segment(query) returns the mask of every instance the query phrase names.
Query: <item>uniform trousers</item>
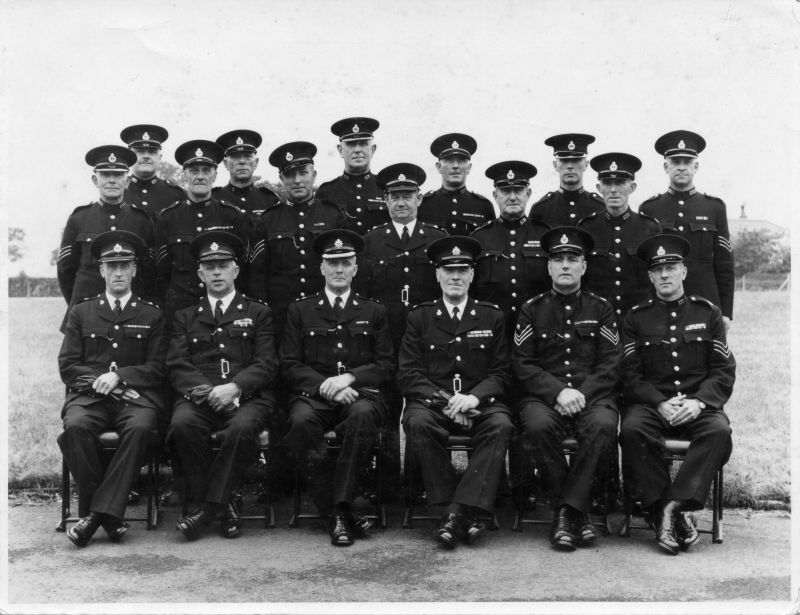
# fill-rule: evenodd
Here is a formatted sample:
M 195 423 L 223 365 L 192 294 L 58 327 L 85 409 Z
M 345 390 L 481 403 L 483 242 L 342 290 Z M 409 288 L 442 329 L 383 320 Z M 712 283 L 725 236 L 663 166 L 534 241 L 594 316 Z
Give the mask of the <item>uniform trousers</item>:
M 227 504 L 232 493 L 239 484 L 245 472 L 257 459 L 259 452 L 259 434 L 266 424 L 273 410 L 273 401 L 254 397 L 240 403 L 240 407 L 230 412 L 216 413 L 205 405 L 196 405 L 187 399 L 180 399 L 175 402 L 168 438 L 174 445 L 185 474 L 189 499 L 198 505 L 206 502 L 216 504 Z M 212 452 L 211 434 L 218 432 L 219 452 Z
M 65 408 L 63 418 L 64 431 L 58 436 L 57 440 L 68 467 L 78 486 L 79 492 L 79 516 L 83 517 L 92 512 L 103 513 L 122 519 L 124 515 L 129 493 L 152 448 L 158 444 L 157 411 L 154 406 L 139 404 L 134 401 L 120 401 L 80 396 Z M 99 438 L 101 432 L 115 430 L 119 435 L 119 443 L 106 467 Z
M 474 418 L 472 426 L 468 429 L 457 424 L 440 411 L 432 409 L 417 401 L 408 401 L 403 416 L 403 424 L 411 453 L 418 461 L 429 502 L 434 506 L 452 503 L 477 508 L 490 513 L 494 510 L 495 500 L 505 465 L 505 458 L 513 430 L 513 426 L 508 408 L 500 403 L 482 407 L 482 415 Z M 451 435 L 470 436 L 473 447 L 465 473 L 457 483 L 450 452 L 446 449 L 447 439 Z
M 562 416 L 553 407 L 540 401 L 529 399 L 523 402 L 520 411 L 523 449 L 534 458 L 537 467 L 542 471 L 553 508 L 566 504 L 583 513 L 590 512 L 593 483 L 601 484 L 608 479 L 607 472 L 609 457 L 616 442 L 617 427 L 619 419 L 617 406 L 613 398 L 604 398 L 587 405 L 581 412 L 573 416 Z M 564 439 L 573 435 L 579 444 L 570 466 L 565 457 L 562 444 Z
M 312 486 L 314 501 L 321 515 L 328 515 L 332 505 L 351 504 L 360 474 L 365 469 L 371 451 L 377 440 L 379 430 L 385 419 L 385 409 L 381 400 L 362 398 L 347 405 L 329 404 L 321 400 L 299 397 L 292 401 L 288 418 L 289 428 L 283 440 L 283 446 Z M 328 457 L 323 435 L 333 429 L 341 441 L 341 447 L 334 463 Z
M 682 501 L 684 510 L 697 510 L 703 508 L 716 472 L 728 461 L 732 450 L 731 428 L 726 414 L 721 410 L 708 407 L 700 413 L 697 418 L 683 426 L 671 428 L 654 407 L 633 403 L 625 408 L 620 429 L 620 438 L 625 475 L 631 476 L 642 499 L 642 503 L 646 508 L 662 499 Z M 672 482 L 668 465 L 664 459 L 666 438 L 685 439 L 691 442 L 683 462 Z

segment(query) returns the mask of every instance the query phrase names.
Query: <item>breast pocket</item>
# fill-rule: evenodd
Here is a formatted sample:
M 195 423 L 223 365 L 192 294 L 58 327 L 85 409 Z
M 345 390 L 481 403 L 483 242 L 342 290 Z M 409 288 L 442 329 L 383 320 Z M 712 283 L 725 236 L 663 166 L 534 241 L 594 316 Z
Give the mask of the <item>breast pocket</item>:
M 699 331 L 685 331 L 683 335 L 683 340 L 685 344 L 685 348 L 682 352 L 687 354 L 686 360 L 680 360 L 680 364 L 695 366 L 703 371 L 707 368 L 713 347 L 713 338 L 710 331 L 704 330 Z
M 230 326 L 226 331 L 231 343 L 238 350 L 240 357 L 242 363 L 249 363 L 253 355 L 253 337 L 254 331 L 252 327 Z
M 661 370 L 667 368 L 669 363 L 668 359 L 669 351 L 668 342 L 660 335 L 653 335 L 649 336 L 643 336 L 636 341 L 636 350 L 639 354 L 641 359 L 645 378 L 657 381 L 661 379 Z
M 485 250 L 477 259 L 475 270 L 475 278 L 484 284 L 495 284 L 499 282 L 502 276 L 500 261 L 503 257 L 501 250 Z
M 323 327 L 310 327 L 302 329 L 303 349 L 305 360 L 313 359 L 320 360 L 320 349 L 325 345 L 328 332 L 328 329 Z
M 91 357 L 97 357 L 104 354 L 110 350 L 112 339 L 106 326 L 102 328 L 91 328 L 84 331 L 83 336 L 83 345 L 86 358 Z
M 367 363 L 371 362 L 374 354 L 375 332 L 373 325 L 353 325 L 348 327 L 349 334 L 351 339 L 351 360 L 356 359 L 359 364 Z
M 711 222 L 700 221 L 698 222 L 690 222 L 689 227 L 691 231 L 691 236 L 692 246 L 690 254 L 690 258 L 702 260 L 707 260 L 711 258 L 713 251 L 718 229 L 715 223 Z
M 450 348 L 448 344 L 425 343 L 424 362 L 424 366 L 430 369 L 432 374 L 445 374 L 449 372 L 451 360 L 449 356 L 449 352 Z
M 467 357 L 462 357 L 462 362 L 465 367 L 465 372 L 472 374 L 474 378 L 481 379 L 485 377 L 488 371 L 490 364 L 490 358 L 491 338 L 485 337 L 483 338 L 469 338 L 467 346 L 469 354 Z
M 95 265 L 98 261 L 91 255 L 91 243 L 97 235 L 96 233 L 91 233 L 83 232 L 77 234 L 76 241 L 79 245 L 80 255 L 80 264 L 86 266 Z
M 196 268 L 196 264 L 190 253 L 190 245 L 193 238 L 192 235 L 175 234 L 169 236 L 168 241 L 169 251 L 172 257 L 172 268 L 182 272 L 192 271 Z
M 136 363 L 142 363 L 146 360 L 147 354 L 148 342 L 150 335 L 150 329 L 142 328 L 124 327 L 123 333 L 126 355 Z

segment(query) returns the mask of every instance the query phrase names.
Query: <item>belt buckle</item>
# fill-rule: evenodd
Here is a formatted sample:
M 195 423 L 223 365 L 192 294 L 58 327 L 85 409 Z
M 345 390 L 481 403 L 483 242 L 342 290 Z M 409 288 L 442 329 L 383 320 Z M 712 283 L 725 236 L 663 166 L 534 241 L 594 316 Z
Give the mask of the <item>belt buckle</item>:
M 224 359 L 220 359 L 221 378 L 225 380 L 230 372 L 230 366 L 228 360 Z

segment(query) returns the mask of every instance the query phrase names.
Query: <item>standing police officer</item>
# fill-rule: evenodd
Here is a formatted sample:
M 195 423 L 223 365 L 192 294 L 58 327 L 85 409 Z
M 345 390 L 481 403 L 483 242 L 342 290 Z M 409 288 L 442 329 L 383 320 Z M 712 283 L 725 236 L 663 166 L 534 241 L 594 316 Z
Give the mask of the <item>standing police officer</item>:
M 140 256 L 139 274 L 135 286 L 138 293 L 150 299 L 154 294 L 154 277 L 153 248 L 155 243 L 153 227 L 149 216 L 137 206 L 126 203 L 124 199 L 130 165 L 136 163 L 136 155 L 129 149 L 116 145 L 107 145 L 94 148 L 86 154 L 85 160 L 93 169 L 92 181 L 98 190 L 99 197 L 97 201 L 76 208 L 69 217 L 63 232 L 57 260 L 57 277 L 61 291 L 68 305 L 61 327 L 64 332 L 70 308 L 83 299 L 97 295 L 104 289 L 103 279 L 99 272 L 99 264 L 92 251 L 92 241 L 101 234 L 110 230 L 127 230 L 137 235 L 146 245 Z
M 160 385 L 165 373 L 164 362 L 166 339 L 163 334 L 164 323 L 160 310 L 130 292 L 138 255 L 146 254 L 147 248 L 138 236 L 124 231 L 108 231 L 97 236 L 92 244 L 93 257 L 99 261 L 100 273 L 105 282 L 105 292 L 74 306 L 70 311 L 59 357 L 59 370 L 67 392 L 62 414 L 64 430 L 58 439 L 65 461 L 79 487 L 79 521 L 67 531 L 68 538 L 79 547 L 85 547 L 101 525 L 112 542 L 119 542 L 129 529 L 123 520 L 129 492 L 151 448 L 158 445 L 157 416 L 164 408 Z M 106 468 L 100 455 L 99 434 L 111 429 L 119 434 L 119 444 Z
M 553 227 L 567 225 L 577 225 L 582 218 L 590 214 L 603 209 L 603 201 L 598 194 L 586 191 L 583 186 L 583 176 L 587 167 L 587 146 L 596 140 L 592 135 L 576 133 L 567 133 L 550 137 L 543 142 L 554 149 L 553 165 L 559 176 L 560 185 L 557 191 L 549 192 L 533 205 L 530 214 L 531 219 L 542 221 Z
M 589 514 L 592 484 L 597 473 L 603 481 L 608 457 L 616 443 L 618 411 L 615 393 L 622 353 L 612 307 L 605 299 L 581 289 L 581 277 L 586 269 L 585 255 L 592 249 L 592 237 L 586 231 L 573 227 L 557 227 L 542 235 L 542 245 L 550 257 L 548 266 L 553 285 L 552 290 L 531 299 L 521 308 L 512 351 L 512 367 L 523 393 L 519 411 L 524 444 L 531 452 L 548 485 L 554 510 L 550 541 L 556 547 L 572 550 L 581 542 L 588 543 L 597 539 Z M 578 448 L 572 462 L 568 467 L 561 443 L 573 430 L 578 442 Z
M 175 315 L 167 361 L 170 381 L 176 395 L 168 439 L 173 442 L 186 476 L 189 498 L 198 507 L 178 521 L 177 528 L 190 540 L 198 538 L 217 513 L 226 508 L 221 529 L 224 537 L 233 538 L 240 534 L 240 519 L 231 496 L 244 472 L 258 457 L 258 435 L 274 412 L 273 388 L 277 369 L 271 310 L 261 302 L 246 298 L 235 290 L 234 281 L 239 273 L 237 262 L 244 258 L 245 248 L 238 236 L 222 231 L 208 231 L 198 234 L 190 244 L 191 256 L 198 265 L 197 274 L 203 281 L 207 292 L 197 305 L 180 310 Z M 211 434 L 217 433 L 219 450 L 215 455 L 212 451 Z
M 494 219 L 495 215 L 493 206 L 487 198 L 466 189 L 465 183 L 472 166 L 471 157 L 477 149 L 477 142 L 469 135 L 458 133 L 449 133 L 436 138 L 430 146 L 431 153 L 437 158 L 436 169 L 442 176 L 442 188 L 424 194 L 419 211 L 419 219 L 437 226 L 451 235 L 468 235 L 478 227 Z
M 216 199 L 229 202 L 239 207 L 252 221 L 269 207 L 280 202 L 280 197 L 267 186 L 258 187 L 254 185 L 254 173 L 258 165 L 257 149 L 262 143 L 262 137 L 255 131 L 242 129 L 225 133 L 216 139 L 216 143 L 223 149 L 224 157 L 224 164 L 229 174 L 229 183 L 223 187 L 213 187 L 212 194 Z
M 167 140 L 168 134 L 166 129 L 156 125 L 143 124 L 130 126 L 122 130 L 120 137 L 136 155 L 136 164 L 131 168 L 132 173 L 125 194 L 125 201 L 138 206 L 149 214 L 153 220 L 165 208 L 175 202 L 185 198 L 184 191 L 169 180 L 164 180 L 157 177 L 157 171 L 162 159 L 162 144 Z
M 325 281 L 324 289 L 315 295 L 290 304 L 281 352 L 281 372 L 293 394 L 289 416 L 289 430 L 282 443 L 293 459 L 308 471 L 317 506 L 323 516 L 333 508 L 330 523 L 331 543 L 336 546 L 353 545 L 354 534 L 368 529 L 369 525 L 351 509 L 358 478 L 364 469 L 385 418 L 386 406 L 382 391 L 394 374 L 395 365 L 385 306 L 352 293 L 352 281 L 358 270 L 356 259 L 364 244 L 362 237 L 355 232 L 338 229 L 320 234 L 314 241 L 314 249 L 322 258 L 320 269 Z M 328 462 L 323 435 L 332 428 L 342 440 L 334 470 Z
M 700 135 L 686 130 L 677 130 L 664 135 L 655 142 L 655 150 L 664 156 L 664 169 L 668 176 L 670 185 L 667 192 L 650 198 L 640 206 L 640 211 L 658 219 L 664 229 L 674 229 L 689 241 L 691 248 L 686 262 L 688 273 L 684 283 L 687 294 L 699 294 L 707 298 L 720 307 L 727 329 L 732 319 L 734 288 L 734 265 L 725 203 L 720 198 L 697 192 L 693 179 L 698 169 L 698 154 L 704 150 L 707 142 Z
M 389 217 L 383 197 L 383 190 L 379 187 L 375 176 L 370 169 L 371 160 L 376 150 L 376 145 L 373 141 L 373 133 L 379 126 L 379 121 L 365 117 L 350 117 L 335 122 L 331 127 L 331 132 L 340 138 L 337 149 L 344 162 L 344 173 L 336 178 L 321 184 L 316 191 L 316 199 L 332 202 L 345 211 L 351 222 L 350 226 L 361 235 L 376 227 L 389 221 Z
M 422 303 L 410 312 L 399 355 L 398 383 L 406 402 L 403 423 L 411 454 L 418 459 L 429 503 L 448 507 L 433 536 L 445 548 L 453 549 L 459 536 L 471 545 L 485 530 L 485 525 L 477 519 L 479 513 L 493 511 L 513 427 L 509 409 L 502 401 L 508 384 L 510 371 L 507 339 L 503 314 L 496 306 L 470 298 L 468 292 L 473 276 L 475 259 L 481 250 L 480 244 L 470 237 L 450 236 L 434 241 L 428 249 L 428 257 L 436 264 L 436 277 L 443 295 L 434 301 Z M 463 477 L 456 483 L 450 453 L 445 446 L 449 434 L 469 435 L 472 439 L 473 450 Z
M 691 245 L 681 235 L 661 234 L 645 239 L 637 253 L 646 263 L 656 296 L 633 307 L 623 322 L 624 357 L 622 371 L 625 401 L 620 437 L 626 474 L 632 477 L 655 526 L 655 542 L 673 556 L 697 541 L 699 533 L 683 512 L 703 508 L 716 471 L 728 461 L 732 448 L 730 423 L 723 409 L 732 392 L 735 378 L 735 360 L 726 342 L 726 331 L 719 308 L 701 296 L 684 294 L 683 280 L 687 277 L 686 257 Z M 664 438 L 689 439 L 691 444 L 673 481 L 664 460 Z
M 649 296 L 651 286 L 648 278 L 645 264 L 636 255 L 636 250 L 644 239 L 660 232 L 660 226 L 657 220 L 648 215 L 634 212 L 630 209 L 629 198 L 636 188 L 635 174 L 641 167 L 641 161 L 633 155 L 622 153 L 609 153 L 593 157 L 590 164 L 598 174 L 597 190 L 603 195 L 606 210 L 592 214 L 580 221 L 579 226 L 591 234 L 594 240 L 594 245 L 587 258 L 587 270 L 582 286 L 611 302 L 618 320 L 633 306 Z

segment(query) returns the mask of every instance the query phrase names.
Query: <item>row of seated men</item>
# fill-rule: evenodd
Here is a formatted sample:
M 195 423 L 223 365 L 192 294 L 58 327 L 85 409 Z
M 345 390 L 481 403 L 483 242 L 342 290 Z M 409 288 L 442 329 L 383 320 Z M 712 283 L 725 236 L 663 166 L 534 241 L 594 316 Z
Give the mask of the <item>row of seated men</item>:
M 531 456 L 545 476 L 554 510 L 549 540 L 565 551 L 597 539 L 588 514 L 592 485 L 617 443 L 619 385 L 625 400 L 620 431 L 623 459 L 655 524 L 655 543 L 672 555 L 697 540 L 698 533 L 683 512 L 703 507 L 714 474 L 731 453 L 730 427 L 723 408 L 732 391 L 735 369 L 720 310 L 708 300 L 683 292 L 689 243 L 677 234 L 658 233 L 642 242 L 636 254 L 646 266 L 654 294 L 625 314 L 620 337 L 612 303 L 580 287 L 594 239 L 580 227 L 556 227 L 540 236 L 552 287 L 521 306 L 513 331 L 506 331 L 508 317 L 497 306 L 468 296 L 482 244 L 472 237 L 442 236 L 426 248 L 440 288 L 439 297 L 410 308 L 397 353 L 393 346 L 387 307 L 352 291 L 365 238 L 349 230 L 336 229 L 319 234 L 312 243 L 323 281 L 315 294 L 291 303 L 283 327 L 274 329 L 271 307 L 237 293 L 234 284 L 246 246 L 228 231 L 202 231 L 188 245 L 206 292 L 198 304 L 176 311 L 167 342 L 161 311 L 131 293 L 137 255 L 147 253 L 141 239 L 124 231 L 109 231 L 92 243 L 106 290 L 71 309 L 58 365 L 68 389 L 59 444 L 79 487 L 81 519 L 67 531 L 71 542 L 84 547 L 101 525 L 111 540 L 120 540 L 129 529 L 123 519 L 128 491 L 158 433 L 157 418 L 165 406 L 162 378 L 167 377 L 175 396 L 167 438 L 177 451 L 194 508 L 180 519 L 177 527 L 189 540 L 197 539 L 220 513 L 223 536 L 234 537 L 242 531 L 238 518 L 230 513 L 229 499 L 244 471 L 257 455 L 257 433 L 278 416 L 273 392 L 279 377 L 290 390 L 288 421 L 281 447 L 310 480 L 320 512 L 329 516 L 331 543 L 347 547 L 370 525 L 352 506 L 359 476 L 382 425 L 391 417 L 393 384 L 405 402 L 402 421 L 411 454 L 418 460 L 429 502 L 443 511 L 433 537 L 450 549 L 461 539 L 471 545 L 486 529 L 479 516 L 492 511 L 516 422 L 521 435 L 522 454 Z M 450 433 L 470 435 L 474 448 L 464 475 L 457 481 L 444 443 Z M 691 439 L 686 459 L 673 481 L 662 464 L 665 435 Z M 105 472 L 98 456 L 96 434 L 110 427 L 120 432 L 120 444 Z M 333 428 L 343 440 L 334 466 L 322 455 L 323 434 Z M 560 444 L 572 432 L 579 442 L 573 465 L 567 467 Z M 387 192 L 409 193 L 415 183 L 402 173 L 387 183 Z M 210 435 L 218 431 L 218 452 L 212 453 Z M 278 357 L 275 334 L 283 338 Z

